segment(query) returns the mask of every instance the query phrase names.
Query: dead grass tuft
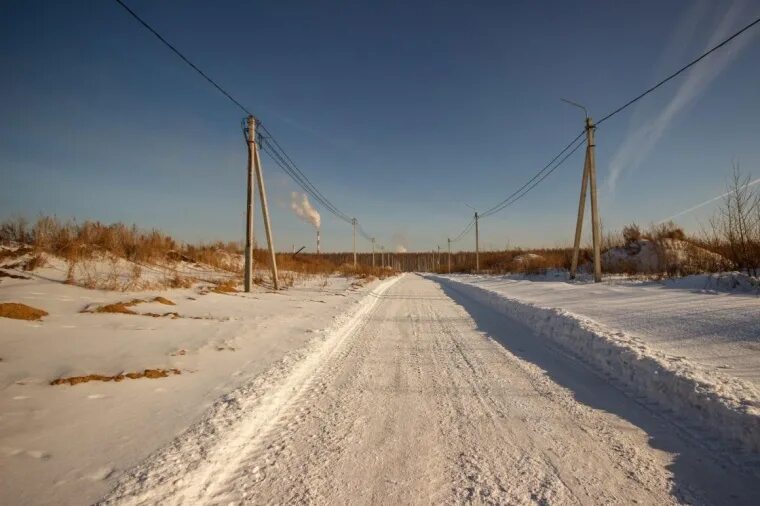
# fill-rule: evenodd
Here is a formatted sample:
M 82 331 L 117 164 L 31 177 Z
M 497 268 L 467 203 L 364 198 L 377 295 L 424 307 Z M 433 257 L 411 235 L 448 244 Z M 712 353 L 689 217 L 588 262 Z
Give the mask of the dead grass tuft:
M 237 286 L 237 282 L 233 280 L 229 280 L 218 284 L 212 289 L 213 292 L 221 294 L 237 293 L 238 291 L 236 287 Z
M 156 302 L 166 305 L 170 305 L 174 306 L 175 304 L 174 302 L 161 296 L 157 296 L 151 301 Z
M 112 376 L 97 374 L 93 374 L 82 376 L 76 376 L 65 378 L 59 378 L 50 382 L 50 385 L 59 385 L 63 384 L 74 385 L 93 381 L 112 382 L 119 382 L 125 379 L 136 379 L 145 378 L 154 379 L 167 377 L 170 375 L 178 375 L 182 372 L 175 368 L 170 369 L 146 369 L 140 372 L 122 373 Z
M 134 306 L 144 301 L 139 299 L 135 299 L 129 302 L 119 302 L 102 306 L 97 307 L 93 312 L 100 313 L 107 313 L 130 314 L 134 315 L 138 313 L 130 309 L 129 308 Z
M 24 320 L 39 320 L 43 317 L 48 315 L 49 313 L 43 310 L 22 304 L 18 303 L 0 303 L 0 317 Z

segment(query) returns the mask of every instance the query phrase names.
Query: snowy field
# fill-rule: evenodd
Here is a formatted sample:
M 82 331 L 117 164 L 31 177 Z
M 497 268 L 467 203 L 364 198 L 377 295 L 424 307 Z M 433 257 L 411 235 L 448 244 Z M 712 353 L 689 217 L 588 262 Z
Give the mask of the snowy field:
M 116 477 L 171 440 L 200 417 L 219 398 L 284 360 L 295 360 L 310 341 L 324 339 L 325 330 L 335 325 L 335 319 L 355 305 L 368 289 L 342 277 L 316 277 L 299 282 L 295 287 L 276 293 L 257 287 L 253 293 L 214 293 L 212 284 L 198 283 L 191 288 L 154 291 L 122 292 L 86 289 L 61 283 L 64 272 L 54 260 L 49 266 L 32 272 L 6 270 L 31 279 L 0 279 L 0 302 L 18 302 L 49 312 L 40 322 L 0 318 L 0 504 L 84 504 L 94 502 L 108 490 Z M 49 385 L 54 379 L 97 374 L 109 376 L 143 371 L 147 369 L 178 370 L 180 374 L 154 379 L 124 379 L 118 382 L 93 381 L 74 385 Z M 136 314 L 81 312 L 106 305 L 136 299 L 149 301 L 127 307 Z M 175 305 L 152 301 L 158 295 Z
M 87 289 L 63 283 L 61 267 L 53 261 L 46 267 L 0 280 L 0 303 L 17 301 L 49 312 L 40 320 L 0 319 L 0 504 L 349 504 L 489 503 L 495 504 L 756 504 L 760 494 L 760 465 L 756 355 L 759 299 L 753 292 L 690 278 L 673 285 L 617 280 L 600 284 L 478 276 L 423 276 L 408 274 L 366 284 L 339 277 L 310 277 L 277 294 L 257 286 L 255 293 L 215 292 L 218 284 L 200 281 L 189 288 L 125 292 Z M 120 380 L 50 385 L 57 379 L 84 377 L 95 373 Z M 146 370 L 166 372 L 155 379 L 129 377 Z M 125 313 L 98 312 L 105 306 Z
M 567 283 L 559 273 L 557 281 L 549 277 L 454 275 L 437 277 L 507 315 L 528 323 L 541 335 L 548 337 L 599 370 L 633 389 L 636 394 L 667 407 L 754 453 L 760 452 L 760 295 L 742 276 L 697 276 L 665 281 L 634 281 L 614 278 L 599 284 L 584 282 Z

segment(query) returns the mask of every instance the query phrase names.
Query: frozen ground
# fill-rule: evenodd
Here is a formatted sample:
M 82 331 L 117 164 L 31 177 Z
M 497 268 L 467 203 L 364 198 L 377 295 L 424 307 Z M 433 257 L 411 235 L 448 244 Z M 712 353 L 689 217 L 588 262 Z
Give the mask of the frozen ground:
M 660 282 L 627 281 L 623 279 L 615 279 L 598 284 L 590 283 L 568 283 L 563 280 L 553 281 L 549 278 L 519 279 L 502 276 L 453 275 L 451 279 L 485 289 L 509 298 L 546 308 L 558 308 L 622 332 L 670 356 L 683 359 L 726 376 L 738 378 L 760 388 L 760 297 L 757 291 L 740 287 L 734 290 L 724 284 L 717 285 L 706 276 L 693 276 L 676 280 Z
M 297 362 L 273 370 L 226 396 L 200 421 L 126 475 L 105 499 L 103 504 L 440 504 L 463 503 L 515 504 L 755 504 L 760 490 L 755 468 L 736 465 L 683 430 L 664 413 L 631 397 L 596 372 L 554 347 L 527 327 L 444 285 L 412 274 L 382 282 L 332 334 Z
M 79 313 L 85 305 L 151 297 L 159 292 L 129 294 L 86 290 L 38 278 L 29 280 L 3 279 L 0 300 L 23 302 L 51 312 L 39 323 L 1 319 L 0 364 L 0 504 L 81 504 L 100 500 L 101 504 L 410 504 L 429 503 L 548 504 L 756 504 L 760 493 L 760 463 L 703 429 L 679 412 L 629 388 L 634 377 L 675 402 L 680 399 L 658 388 L 657 377 L 673 372 L 639 340 L 631 340 L 620 330 L 607 335 L 600 324 L 562 310 L 544 309 L 471 284 L 481 278 L 426 278 L 409 274 L 357 288 L 337 278 L 277 293 L 218 295 L 198 287 L 159 293 L 177 303 L 170 307 L 153 302 L 132 307 L 139 312 L 177 311 L 181 318 Z M 113 374 L 151 367 L 179 368 L 180 376 L 54 387 L 47 383 L 53 378 L 94 372 Z M 714 396 L 707 383 L 682 397 L 699 403 Z M 607 369 L 577 357 L 588 352 L 621 369 Z M 588 284 L 587 298 L 599 290 L 620 288 Z M 752 415 L 753 405 L 747 405 L 739 418 L 737 424 Z M 689 360 L 674 362 L 688 370 Z
M 352 308 L 369 288 L 358 288 L 345 278 L 314 278 L 277 294 L 258 287 L 253 294 L 221 294 L 208 291 L 211 286 L 197 283 L 193 288 L 156 291 L 118 292 L 87 289 L 59 283 L 65 273 L 54 263 L 33 273 L 7 270 L 31 279 L 0 279 L 0 302 L 17 302 L 44 309 L 50 314 L 41 321 L 25 321 L 0 318 L 0 504 L 86 504 L 95 501 L 111 487 L 114 479 L 175 437 L 207 411 L 218 398 L 268 370 L 286 357 L 293 361 L 309 341 L 324 339 L 326 329 L 335 325 L 335 318 Z M 147 368 L 178 368 L 182 374 L 165 378 L 50 386 L 50 380 L 96 373 L 108 375 L 142 371 Z M 137 298 L 150 299 L 158 295 L 173 301 L 174 306 L 151 302 L 129 308 L 139 313 L 177 312 L 180 318 L 119 314 L 79 313 L 83 308 Z
M 544 276 L 538 281 L 501 276 L 452 275 L 437 278 L 511 318 L 523 321 L 540 335 L 559 345 L 600 372 L 617 381 L 634 394 L 659 405 L 690 424 L 705 429 L 718 440 L 713 442 L 717 449 L 732 445 L 747 457 L 756 460 L 760 452 L 760 299 L 747 283 L 736 286 L 704 276 L 697 276 L 662 283 L 613 280 L 598 284 L 550 281 Z

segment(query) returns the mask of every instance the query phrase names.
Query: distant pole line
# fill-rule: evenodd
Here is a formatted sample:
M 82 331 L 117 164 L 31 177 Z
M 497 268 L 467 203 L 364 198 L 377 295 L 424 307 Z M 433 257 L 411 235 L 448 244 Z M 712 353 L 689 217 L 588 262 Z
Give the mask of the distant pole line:
M 352 224 L 352 218 L 341 211 L 327 199 L 297 166 L 269 131 L 253 113 L 181 52 L 155 29 L 121 0 L 113 0 L 173 52 L 177 56 L 200 75 L 248 116 L 253 116 L 257 125 L 266 135 L 258 134 L 259 145 L 262 151 L 266 152 L 284 172 L 306 192 L 332 214 L 348 224 Z M 369 241 L 370 236 L 360 228 L 360 234 Z M 266 142 L 267 138 L 272 142 Z

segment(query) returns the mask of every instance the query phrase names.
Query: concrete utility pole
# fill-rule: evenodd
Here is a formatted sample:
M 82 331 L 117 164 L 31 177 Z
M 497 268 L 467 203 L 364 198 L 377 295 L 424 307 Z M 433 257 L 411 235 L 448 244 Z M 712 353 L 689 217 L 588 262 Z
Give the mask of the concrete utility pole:
M 374 236 L 371 240 L 372 246 L 372 267 L 374 270 L 375 266 L 375 239 Z
M 262 215 L 264 222 L 270 257 L 273 285 L 275 290 L 279 290 L 279 285 L 278 274 L 275 251 L 271 229 L 265 186 L 264 187 L 263 173 L 258 148 L 255 142 L 255 137 L 253 137 L 253 152 L 255 164 L 255 170 L 262 210 Z M 255 122 L 255 119 L 249 116 L 249 121 Z
M 254 175 L 254 159 L 255 125 L 252 115 L 247 117 L 247 129 L 246 138 L 248 149 L 247 193 L 246 216 L 245 258 L 244 281 L 244 292 L 251 292 L 252 278 L 253 250 L 253 197 Z
M 478 212 L 476 211 L 474 216 L 475 222 L 475 229 L 476 251 L 476 273 L 479 272 L 479 224 L 478 220 L 479 220 Z
M 447 238 L 448 244 L 448 273 L 451 273 L 451 239 L 449 238 Z
M 591 118 L 587 116 L 585 125 L 587 144 L 579 203 L 570 274 L 570 279 L 575 279 L 579 257 L 580 244 L 585 210 L 586 188 L 590 185 L 591 197 L 591 209 L 594 267 L 594 282 L 600 282 L 602 278 L 601 267 L 601 222 L 598 209 L 595 162 L 595 143 L 594 138 L 595 126 Z
M 356 218 L 352 218 L 353 232 L 353 264 L 355 269 L 357 266 L 356 239 L 356 225 L 357 221 Z

